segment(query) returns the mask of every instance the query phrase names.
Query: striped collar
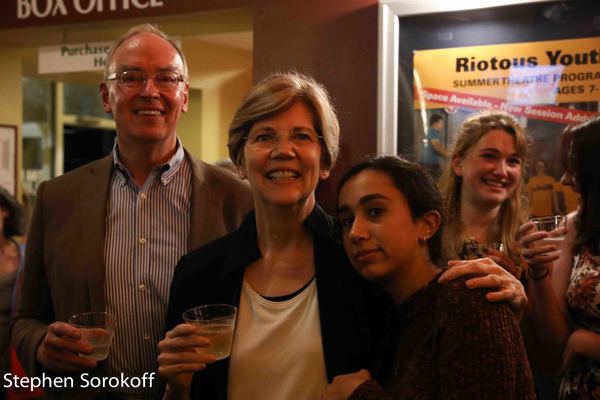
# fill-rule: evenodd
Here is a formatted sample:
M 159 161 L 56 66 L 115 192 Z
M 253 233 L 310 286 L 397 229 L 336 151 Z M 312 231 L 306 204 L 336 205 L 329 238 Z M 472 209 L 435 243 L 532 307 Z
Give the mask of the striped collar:
M 177 137 L 176 151 L 172 157 L 164 164 L 154 166 L 151 173 L 158 176 L 163 185 L 167 185 L 179 169 L 185 157 L 185 153 L 180 141 Z M 118 148 L 118 140 L 116 140 L 112 150 L 113 158 L 113 162 L 117 176 L 120 180 L 122 184 L 126 184 L 128 182 L 133 182 L 133 178 L 130 172 L 124 164 L 120 160 Z

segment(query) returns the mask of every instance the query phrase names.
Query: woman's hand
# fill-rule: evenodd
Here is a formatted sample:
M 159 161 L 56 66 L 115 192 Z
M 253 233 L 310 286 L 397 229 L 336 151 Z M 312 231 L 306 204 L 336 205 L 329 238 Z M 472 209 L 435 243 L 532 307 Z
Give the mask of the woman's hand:
M 486 294 L 486 299 L 491 302 L 507 301 L 511 307 L 518 312 L 522 312 L 527 304 L 527 297 L 523 286 L 520 281 L 516 278 L 504 268 L 499 265 L 490 258 L 484 258 L 473 260 L 455 260 L 448 263 L 449 268 L 440 276 L 439 281 L 442 284 L 463 276 L 474 274 L 479 276 L 466 281 L 467 287 L 471 289 L 484 288 L 498 289 L 497 290 Z
M 550 264 L 558 259 L 560 254 L 556 245 L 543 245 L 539 241 L 549 236 L 549 232 L 536 230 L 534 223 L 530 221 L 522 225 L 519 229 L 519 242 L 520 252 L 522 256 L 529 265 L 530 268 L 537 268 L 550 267 Z M 565 231 L 566 231 L 566 228 L 558 228 Z
M 166 392 L 166 397 L 171 398 L 186 398 L 189 394 L 193 373 L 205 369 L 207 365 L 216 362 L 216 356 L 205 353 L 201 349 L 209 346 L 210 342 L 208 338 L 201 336 L 197 326 L 190 324 L 180 324 L 168 332 L 163 340 L 159 342 L 158 347 L 159 354 L 158 358 L 159 374 L 168 381 Z
M 522 272 L 521 267 L 516 264 L 507 254 L 495 249 L 489 248 L 486 249 L 487 257 L 502 267 L 512 275 L 516 277 L 520 276 Z
M 346 400 L 360 384 L 372 378 L 368 370 L 363 369 L 358 372 L 336 376 L 333 380 L 332 383 L 327 386 L 322 396 L 322 400 Z

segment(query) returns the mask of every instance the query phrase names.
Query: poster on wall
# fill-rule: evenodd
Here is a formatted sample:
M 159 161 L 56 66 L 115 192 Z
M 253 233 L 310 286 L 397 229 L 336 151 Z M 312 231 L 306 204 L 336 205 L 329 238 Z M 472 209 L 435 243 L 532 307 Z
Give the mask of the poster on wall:
M 423 163 L 441 169 L 447 161 L 443 154 L 452 144 L 457 130 L 464 119 L 477 112 L 488 109 L 503 110 L 513 115 L 527 130 L 532 140 L 531 155 L 526 176 L 533 215 L 549 215 L 573 210 L 577 204 L 576 194 L 559 183 L 563 168 L 560 156 L 560 135 L 566 126 L 583 122 L 600 112 L 600 37 L 589 38 L 489 45 L 414 51 L 414 105 L 416 126 L 422 127 L 415 137 L 415 151 Z
M 15 126 L 5 125 L 0 125 L 0 186 L 6 189 L 11 195 L 16 196 L 16 139 L 17 131 Z

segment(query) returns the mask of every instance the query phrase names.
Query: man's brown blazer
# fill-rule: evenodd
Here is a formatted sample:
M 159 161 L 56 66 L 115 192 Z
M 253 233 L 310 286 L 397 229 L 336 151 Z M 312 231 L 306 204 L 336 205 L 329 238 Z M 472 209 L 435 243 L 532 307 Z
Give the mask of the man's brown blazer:
M 11 331 L 12 342 L 25 369 L 30 376 L 41 375 L 42 371 L 36 360 L 36 350 L 47 330 L 48 325 L 55 321 L 67 321 L 70 315 L 80 312 L 105 310 L 105 265 L 104 261 L 105 223 L 110 181 L 113 169 L 113 157 L 110 155 L 40 185 L 37 192 L 36 204 L 26 246 L 25 266 L 20 301 Z M 247 212 L 251 211 L 252 203 L 249 186 L 229 172 L 196 159 L 185 153 L 192 166 L 192 187 L 190 205 L 191 222 L 187 250 L 192 250 L 236 229 Z M 90 398 L 89 396 L 61 396 L 65 398 Z

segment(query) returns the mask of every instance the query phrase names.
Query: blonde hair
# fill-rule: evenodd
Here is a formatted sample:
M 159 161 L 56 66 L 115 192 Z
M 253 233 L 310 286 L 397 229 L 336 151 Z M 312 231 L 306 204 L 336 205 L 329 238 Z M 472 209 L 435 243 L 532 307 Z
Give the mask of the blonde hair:
M 470 117 L 464 121 L 459 130 L 452 152 L 452 159 L 464 160 L 467 155 L 485 134 L 494 129 L 501 129 L 512 135 L 515 139 L 516 154 L 522 159 L 522 172 L 526 168 L 528 149 L 528 142 L 524 130 L 512 116 L 502 111 L 485 111 Z M 448 163 L 440 180 L 440 189 L 444 196 L 445 208 L 447 215 L 443 239 L 443 248 L 446 259 L 457 259 L 463 250 L 465 238 L 461 215 L 461 195 L 462 177 L 456 175 L 450 162 Z M 515 242 L 518 229 L 525 221 L 527 214 L 525 209 L 523 196 L 524 184 L 524 174 L 522 173 L 515 189 L 508 199 L 503 202 L 493 225 L 495 232 L 490 236 L 495 236 L 497 241 L 504 243 L 507 253 L 515 262 L 519 262 L 520 256 Z
M 245 139 L 254 123 L 282 112 L 292 106 L 297 100 L 301 100 L 308 106 L 312 113 L 316 132 L 323 137 L 322 166 L 328 170 L 332 169 L 338 157 L 340 128 L 337 117 L 329 96 L 325 88 L 311 77 L 297 72 L 289 72 L 285 73 L 275 73 L 255 85 L 246 95 L 236 112 L 231 123 L 228 134 L 228 147 L 231 160 L 239 167 L 243 162 L 243 150 Z

